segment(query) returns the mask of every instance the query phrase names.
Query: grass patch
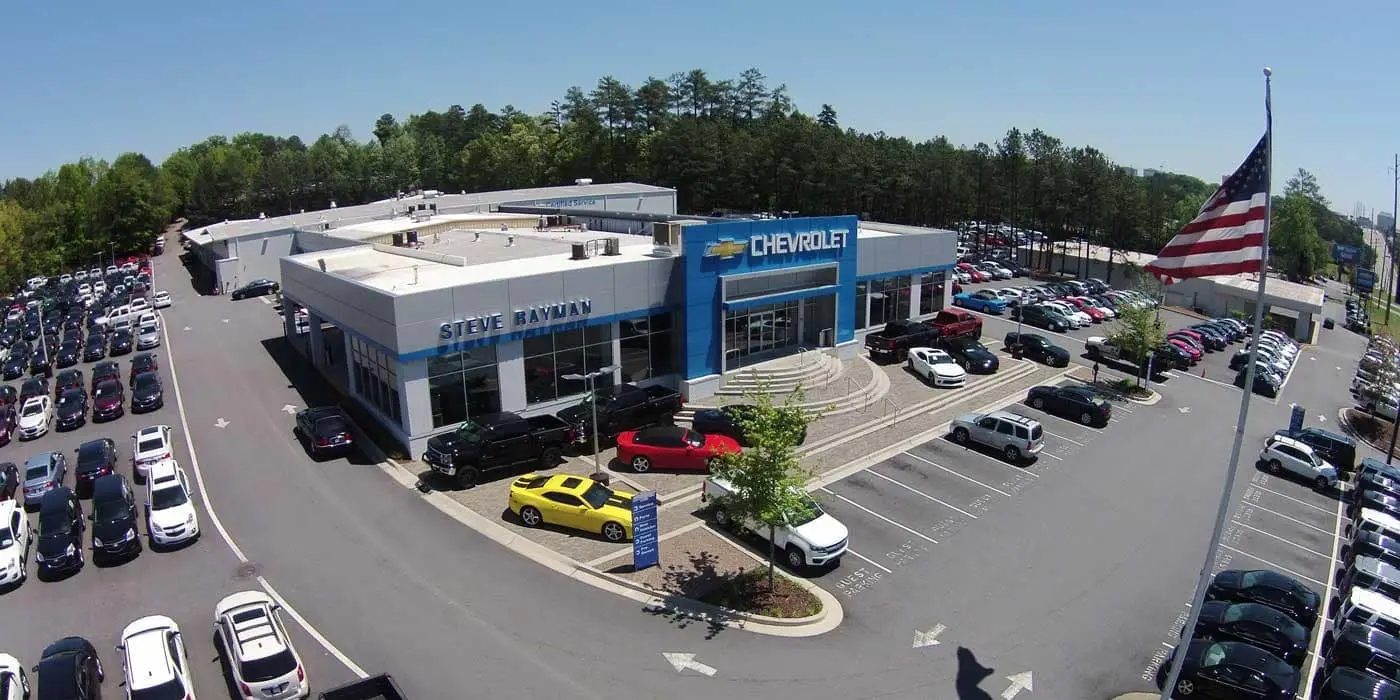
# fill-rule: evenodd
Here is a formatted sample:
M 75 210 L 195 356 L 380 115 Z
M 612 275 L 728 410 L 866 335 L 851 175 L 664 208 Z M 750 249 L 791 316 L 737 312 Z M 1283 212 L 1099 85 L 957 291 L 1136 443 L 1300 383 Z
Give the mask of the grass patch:
M 1390 322 L 1386 324 L 1386 303 L 1380 296 L 1373 296 L 1370 301 L 1369 308 L 1369 314 L 1372 330 L 1375 332 L 1392 335 L 1400 335 L 1400 302 L 1392 303 L 1390 313 Z
M 796 618 L 812 616 L 821 611 L 821 602 L 808 591 L 782 575 L 775 576 L 773 589 L 769 589 L 767 572 L 763 569 L 754 569 L 737 574 L 719 583 L 699 599 L 703 602 L 737 611 L 782 618 Z
M 1134 380 L 1125 378 L 1116 380 L 1111 386 L 1113 390 L 1134 398 L 1145 399 L 1151 397 L 1153 392 L 1145 387 L 1138 385 Z

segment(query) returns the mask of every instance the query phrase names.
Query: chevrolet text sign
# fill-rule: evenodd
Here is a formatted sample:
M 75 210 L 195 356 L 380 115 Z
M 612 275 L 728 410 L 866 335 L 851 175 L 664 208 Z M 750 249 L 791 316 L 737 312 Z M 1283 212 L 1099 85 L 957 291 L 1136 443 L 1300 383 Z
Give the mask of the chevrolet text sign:
M 831 230 L 799 233 L 774 233 L 752 236 L 749 243 L 750 256 L 759 257 L 771 255 L 781 255 L 840 249 L 845 248 L 849 232 L 846 230 Z

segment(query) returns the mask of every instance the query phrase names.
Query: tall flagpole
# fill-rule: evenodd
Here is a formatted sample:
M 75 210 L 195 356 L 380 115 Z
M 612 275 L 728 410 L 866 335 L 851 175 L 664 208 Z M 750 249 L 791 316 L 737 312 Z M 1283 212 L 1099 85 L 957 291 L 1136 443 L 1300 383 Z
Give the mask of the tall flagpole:
M 1188 617 L 1183 627 L 1182 636 L 1160 695 L 1160 700 L 1170 700 L 1180 673 L 1186 650 L 1180 647 L 1189 645 L 1203 605 L 1206 591 L 1213 575 L 1216 554 L 1229 513 L 1253 390 L 1257 352 L 1262 331 L 1262 323 L 1269 256 L 1269 241 L 1272 213 L 1272 157 L 1271 68 L 1264 67 L 1266 93 L 1266 163 L 1265 167 L 1266 205 L 1260 266 L 1250 349 L 1250 353 L 1228 468 L 1211 537 L 1200 573 Z

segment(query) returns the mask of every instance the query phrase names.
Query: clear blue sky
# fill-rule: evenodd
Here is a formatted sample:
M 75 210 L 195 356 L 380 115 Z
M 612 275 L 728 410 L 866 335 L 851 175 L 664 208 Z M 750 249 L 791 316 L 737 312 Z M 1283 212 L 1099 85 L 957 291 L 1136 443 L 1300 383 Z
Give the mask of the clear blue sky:
M 343 123 L 367 139 L 375 117 L 478 103 L 539 112 L 573 84 L 588 88 L 608 73 L 630 83 L 699 66 L 719 78 L 756 66 L 775 83 L 787 83 L 799 108 L 814 114 L 823 102 L 834 105 L 844 126 L 922 139 L 941 134 L 958 143 L 993 142 L 1012 126 L 1043 129 L 1071 143 L 1097 146 L 1119 163 L 1218 178 L 1242 161 L 1264 127 L 1262 65 L 1275 69 L 1275 189 L 1299 166 L 1314 171 L 1335 208 L 1349 214 L 1357 203 L 1389 211 L 1391 198 L 1390 158 L 1400 145 L 1395 123 L 1400 101 L 1389 87 L 1400 59 L 1384 39 L 1400 22 L 1400 4 L 1390 0 L 1352 0 L 1342 9 L 1296 0 L 1161 3 L 1108 0 L 906 1 L 754 0 L 479 3 L 434 2 L 151 2 L 9 3 L 0 26 L 0 62 L 6 73 L 0 120 L 0 177 L 34 176 L 85 154 L 107 159 L 134 149 L 158 162 L 175 149 L 217 133 L 255 131 L 312 138 Z

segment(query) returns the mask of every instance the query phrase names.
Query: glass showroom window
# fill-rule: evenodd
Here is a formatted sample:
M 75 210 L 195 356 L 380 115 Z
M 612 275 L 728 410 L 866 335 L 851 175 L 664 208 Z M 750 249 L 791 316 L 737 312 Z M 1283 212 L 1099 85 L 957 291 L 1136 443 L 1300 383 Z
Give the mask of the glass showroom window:
M 871 280 L 868 283 L 869 308 L 868 313 L 868 327 L 879 327 L 892 320 L 910 318 L 911 294 L 910 277 L 906 275 L 900 276 Z
M 857 282 L 856 286 L 855 305 L 855 328 L 860 329 L 867 327 L 868 282 Z
M 434 428 L 462 422 L 473 416 L 497 412 L 501 410 L 499 379 L 495 346 L 483 346 L 468 350 L 440 355 L 429 359 L 428 364 L 430 403 Z
M 920 315 L 929 315 L 941 310 L 943 305 L 943 293 L 941 287 L 945 280 L 945 272 L 937 273 L 923 273 L 920 278 Z
M 584 393 L 585 381 L 563 379 L 565 375 L 582 375 L 613 364 L 612 339 L 612 328 L 609 323 L 595 326 L 559 331 L 551 334 L 526 337 L 523 343 L 525 357 L 524 366 L 527 404 L 541 403 Z M 612 386 L 613 376 L 607 375 L 596 378 L 597 386 Z
M 401 412 L 397 387 L 396 360 L 380 350 L 356 337 L 351 337 L 351 351 L 356 393 L 362 398 L 395 424 L 401 426 Z
M 675 372 L 671 313 L 663 313 L 619 322 L 621 352 L 620 363 L 623 382 L 635 382 L 650 379 Z

